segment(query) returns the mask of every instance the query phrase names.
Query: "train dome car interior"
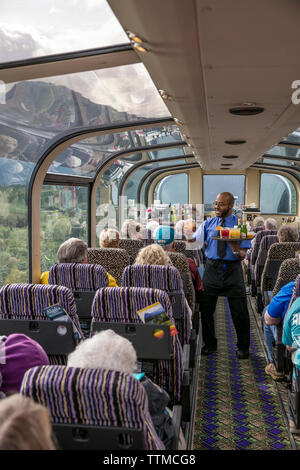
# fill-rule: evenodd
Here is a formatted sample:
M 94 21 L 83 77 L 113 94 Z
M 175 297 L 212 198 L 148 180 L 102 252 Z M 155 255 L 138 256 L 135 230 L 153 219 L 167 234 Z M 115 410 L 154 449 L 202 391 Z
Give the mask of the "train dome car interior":
M 50 362 L 34 364 L 26 371 L 18 393 L 48 409 L 58 450 L 185 450 L 300 450 L 300 383 L 297 356 L 300 342 L 292 326 L 293 350 L 287 339 L 297 307 L 300 282 L 300 62 L 299 49 L 300 3 L 294 0 L 105 0 L 80 2 L 73 0 L 46 0 L 42 2 L 10 0 L 1 7 L 0 38 L 0 353 L 1 337 L 19 333 L 36 340 L 44 349 Z M 136 353 L 136 372 L 105 366 L 68 362 L 69 354 L 108 329 L 131 341 Z M 209 266 L 218 262 L 225 286 L 233 265 L 241 271 L 250 347 L 237 346 L 239 322 L 233 314 L 233 291 L 220 290 L 219 297 L 208 286 Z M 150 393 L 144 381 L 151 379 L 154 389 L 166 393 L 172 434 L 160 429 L 152 412 Z M 85 255 L 71 258 L 59 251 L 64 241 L 82 239 Z M 274 297 L 290 286 L 284 318 L 272 317 Z M 208 297 L 219 298 L 212 311 L 215 343 L 207 344 Z M 213 239 L 211 226 L 227 239 L 237 229 L 239 245 Z M 166 245 L 160 262 L 147 260 L 147 250 Z M 5 373 L 0 356 L 0 409 L 5 400 Z M 172 227 L 168 237 L 161 242 L 158 236 L 160 224 Z M 222 228 L 231 212 L 236 217 L 230 226 Z M 62 400 L 76 405 L 60 408 Z M 220 254 L 219 247 L 226 245 L 226 254 Z M 3 445 L 0 414 L 0 449 Z M 227 204 L 227 213 L 219 208 Z

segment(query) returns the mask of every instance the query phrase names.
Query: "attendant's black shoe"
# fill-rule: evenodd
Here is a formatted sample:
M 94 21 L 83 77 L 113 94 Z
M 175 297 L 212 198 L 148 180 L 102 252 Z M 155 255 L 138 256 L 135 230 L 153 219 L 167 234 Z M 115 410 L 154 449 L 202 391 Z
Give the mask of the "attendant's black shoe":
M 216 352 L 217 351 L 217 347 L 216 345 L 214 346 L 204 346 L 201 350 L 201 354 L 204 355 L 209 355 Z
M 244 350 L 238 349 L 236 352 L 237 358 L 240 359 L 248 359 L 249 357 L 249 351 L 248 349 Z

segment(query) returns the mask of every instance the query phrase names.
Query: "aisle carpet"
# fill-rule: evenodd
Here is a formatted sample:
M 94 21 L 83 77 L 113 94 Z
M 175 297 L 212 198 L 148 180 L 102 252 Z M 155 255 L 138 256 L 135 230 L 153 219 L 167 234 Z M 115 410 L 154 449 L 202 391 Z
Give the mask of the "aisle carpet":
M 237 360 L 236 355 L 236 337 L 229 310 L 227 298 L 219 298 L 216 311 L 216 327 L 218 342 L 218 352 L 211 355 L 201 357 L 199 377 L 194 442 L 194 449 L 203 450 L 291 450 L 291 446 L 276 394 L 273 381 L 264 371 L 266 362 L 258 336 L 254 319 L 250 312 L 251 332 L 250 358 L 246 360 Z

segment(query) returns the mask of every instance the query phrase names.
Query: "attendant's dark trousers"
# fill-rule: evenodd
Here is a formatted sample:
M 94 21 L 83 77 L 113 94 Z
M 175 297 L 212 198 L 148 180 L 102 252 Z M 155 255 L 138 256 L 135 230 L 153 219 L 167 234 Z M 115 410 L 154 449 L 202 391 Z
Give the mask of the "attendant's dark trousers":
M 215 335 L 214 314 L 216 307 L 218 296 L 226 296 L 228 299 L 232 320 L 237 334 L 237 349 L 248 350 L 250 343 L 250 324 L 246 293 L 243 278 L 242 268 L 240 262 L 229 262 L 221 260 L 213 260 L 207 259 L 203 280 L 204 286 L 204 291 L 201 303 L 202 337 L 206 347 L 212 347 L 217 345 L 217 339 Z
M 250 327 L 249 314 L 247 306 L 247 301 L 246 297 L 238 298 L 232 297 L 228 297 L 229 306 L 230 306 L 231 317 L 236 331 L 237 339 L 237 349 L 248 350 L 250 343 Z M 215 335 L 215 329 L 214 314 L 218 298 L 217 296 L 210 296 L 205 293 L 204 292 L 201 301 L 202 336 L 204 344 L 208 347 L 217 345 L 217 339 Z

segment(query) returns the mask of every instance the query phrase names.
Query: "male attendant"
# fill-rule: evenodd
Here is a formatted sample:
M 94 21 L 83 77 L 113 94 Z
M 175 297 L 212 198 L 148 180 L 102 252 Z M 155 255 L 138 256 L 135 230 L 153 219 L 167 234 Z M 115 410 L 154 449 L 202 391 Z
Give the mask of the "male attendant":
M 236 354 L 239 359 L 247 359 L 249 356 L 250 334 L 250 325 L 245 286 L 241 261 L 245 258 L 247 250 L 251 247 L 250 241 L 220 242 L 211 238 L 218 236 L 217 226 L 222 226 L 232 228 L 238 225 L 238 218 L 231 213 L 234 205 L 234 198 L 232 194 L 228 192 L 223 192 L 218 195 L 214 204 L 216 216 L 205 221 L 198 229 L 191 240 L 188 236 L 188 241 L 192 242 L 196 240 L 200 243 L 206 242 L 205 254 L 207 259 L 203 278 L 204 290 L 202 301 L 201 315 L 202 321 L 202 333 L 204 345 L 202 349 L 202 354 L 207 355 L 217 351 L 217 339 L 215 335 L 214 314 L 217 302 L 218 296 L 226 296 L 228 299 L 231 315 L 237 336 L 237 350 Z

